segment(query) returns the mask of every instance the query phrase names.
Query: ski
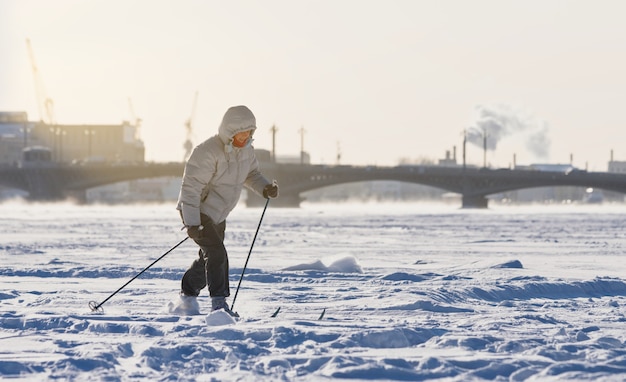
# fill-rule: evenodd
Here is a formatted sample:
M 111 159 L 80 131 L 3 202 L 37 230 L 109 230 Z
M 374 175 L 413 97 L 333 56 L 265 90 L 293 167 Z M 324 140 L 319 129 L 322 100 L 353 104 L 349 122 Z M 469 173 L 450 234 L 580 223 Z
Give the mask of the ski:
M 278 307 L 273 313 L 270 317 L 272 318 L 276 318 L 281 310 L 281 307 Z M 326 312 L 326 308 L 324 308 L 317 320 L 322 320 L 324 317 Z
M 271 316 L 271 318 L 273 318 L 277 317 L 278 313 L 279 314 L 281 307 L 278 307 Z
M 318 319 L 318 321 L 323 319 L 324 316 L 326 311 L 326 308 L 324 308 L 321 314 Z

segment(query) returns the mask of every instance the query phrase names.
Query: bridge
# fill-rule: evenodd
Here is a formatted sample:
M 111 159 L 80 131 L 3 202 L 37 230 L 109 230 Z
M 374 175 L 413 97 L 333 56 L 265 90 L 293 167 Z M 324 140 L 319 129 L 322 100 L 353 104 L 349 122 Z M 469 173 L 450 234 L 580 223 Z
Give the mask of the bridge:
M 462 198 L 462 206 L 466 208 L 486 208 L 488 204 L 487 196 L 520 189 L 551 186 L 577 186 L 626 193 L 626 174 L 581 171 L 557 172 L 530 170 L 520 170 L 431 166 L 400 166 L 394 167 L 302 165 L 261 162 L 262 172 L 271 179 L 277 179 L 280 186 L 280 196 L 273 205 L 280 206 L 299 206 L 303 192 L 332 185 L 347 183 L 380 180 L 407 182 L 430 186 L 460 194 Z M 0 167 L 0 185 L 27 191 L 31 200 L 59 200 L 70 197 L 85 201 L 86 189 L 113 183 L 138 179 L 170 176 L 182 178 L 184 163 L 151 163 L 116 165 L 96 165 L 70 166 L 49 163 L 38 166 L 34 165 L 23 167 Z M 260 197 L 254 196 L 247 201 L 249 206 L 261 203 Z

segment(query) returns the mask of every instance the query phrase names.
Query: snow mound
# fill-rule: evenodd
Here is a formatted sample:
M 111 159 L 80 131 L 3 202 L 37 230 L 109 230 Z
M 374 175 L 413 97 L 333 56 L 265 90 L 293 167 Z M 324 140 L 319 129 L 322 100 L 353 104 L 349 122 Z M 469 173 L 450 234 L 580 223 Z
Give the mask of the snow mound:
M 523 269 L 523 267 L 522 263 L 518 260 L 513 260 L 508 262 L 506 262 L 495 266 L 492 268 L 501 269 L 512 268 L 519 269 Z
M 404 272 L 395 272 L 381 277 L 382 280 L 393 281 L 402 281 L 419 282 L 428 280 L 433 278 L 438 275 L 433 273 L 419 274 L 412 274 Z
M 196 297 L 179 295 L 172 301 L 168 302 L 167 307 L 167 311 L 172 314 L 181 315 L 196 315 L 200 314 L 200 310 L 198 302 Z
M 363 273 L 363 270 L 355 256 L 349 255 L 345 255 L 341 256 L 337 256 L 309 263 L 299 264 L 282 269 L 288 271 L 317 271 L 339 273 Z
M 235 324 L 236 320 L 235 318 L 225 311 L 220 309 L 221 310 L 216 310 L 211 312 L 206 316 L 205 321 L 208 326 L 219 326 Z
M 282 270 L 289 271 L 308 271 L 313 270 L 324 271 L 328 271 L 328 269 L 323 263 L 321 260 L 317 260 L 317 261 L 310 263 L 299 264 L 285 268 Z
M 475 311 L 472 309 L 452 306 L 448 306 L 434 303 L 430 301 L 419 300 L 411 304 L 407 304 L 396 306 L 388 307 L 384 309 L 389 310 L 421 310 L 430 312 L 447 313 L 470 313 Z

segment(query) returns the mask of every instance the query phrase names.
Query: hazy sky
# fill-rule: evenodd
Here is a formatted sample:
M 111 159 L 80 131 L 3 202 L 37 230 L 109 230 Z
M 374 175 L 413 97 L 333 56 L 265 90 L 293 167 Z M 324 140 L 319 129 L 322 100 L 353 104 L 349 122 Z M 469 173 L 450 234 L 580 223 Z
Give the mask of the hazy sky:
M 401 158 L 437 160 L 455 146 L 460 161 L 464 128 L 479 139 L 483 128 L 491 138 L 488 162 L 497 167 L 510 166 L 515 152 L 518 164 L 543 163 L 569 163 L 571 153 L 576 166 L 605 172 L 612 148 L 615 160 L 626 160 L 626 1 L 531 0 L 517 1 L 493 0 L 372 1 L 356 0 L 275 1 L 43 0 L 0 0 L 0 111 L 27 111 L 32 120 L 40 119 L 26 41 L 29 37 L 48 97 L 54 100 L 57 123 L 120 123 L 131 118 L 130 97 L 135 115 L 143 119 L 142 133 L 148 161 L 182 161 L 186 119 L 190 118 L 195 91 L 199 93 L 194 122 L 195 144 L 214 134 L 227 107 L 245 103 L 257 116 L 256 148 L 272 149 L 270 128 L 274 123 L 279 129 L 276 140 L 277 155 L 297 155 L 300 150 L 300 128 L 305 128 L 304 147 L 315 163 L 335 164 L 339 146 L 342 164 L 396 165 Z M 467 162 L 482 165 L 482 146 L 467 144 Z

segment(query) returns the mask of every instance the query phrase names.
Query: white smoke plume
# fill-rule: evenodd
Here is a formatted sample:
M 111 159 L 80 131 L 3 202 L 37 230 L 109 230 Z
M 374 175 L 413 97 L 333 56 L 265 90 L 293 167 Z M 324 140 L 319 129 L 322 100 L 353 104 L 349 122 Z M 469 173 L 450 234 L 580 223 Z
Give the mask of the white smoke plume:
M 487 133 L 487 150 L 495 150 L 498 144 L 501 140 L 510 136 L 518 136 L 518 139 L 524 139 L 527 150 L 539 159 L 549 159 L 550 140 L 548 136 L 548 126 L 546 122 L 539 120 L 524 110 L 509 105 L 501 104 L 494 105 L 479 105 L 475 107 L 475 119 L 466 133 L 466 137 L 467 141 L 483 148 L 484 142 L 484 134 Z

